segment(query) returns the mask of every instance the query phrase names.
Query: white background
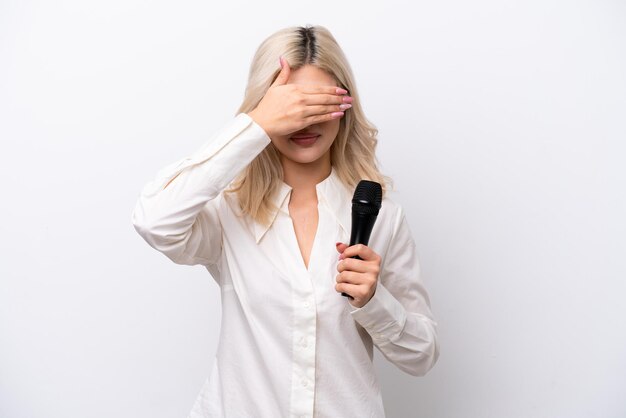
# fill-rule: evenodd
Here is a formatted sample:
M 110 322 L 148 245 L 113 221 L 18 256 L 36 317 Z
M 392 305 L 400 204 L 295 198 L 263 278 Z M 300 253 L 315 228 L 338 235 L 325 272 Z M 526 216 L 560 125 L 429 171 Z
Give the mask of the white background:
M 1 1 L 0 6 L 0 170 L 2 189 L 0 209 L 0 416 L 10 418 L 186 417 L 207 374 L 217 345 L 220 313 L 219 289 L 203 267 L 177 266 L 147 245 L 133 229 L 130 215 L 140 190 L 161 167 L 196 150 L 209 135 L 234 116 L 241 101 L 252 54 L 265 37 L 288 25 L 322 24 L 331 30 L 350 60 L 366 115 L 380 130 L 378 154 L 382 170 L 396 179 L 396 199 L 404 206 L 417 244 L 426 284 L 439 327 L 441 358 L 433 370 L 421 379 L 402 373 L 375 351 L 388 417 L 476 418 L 493 417 L 626 417 L 626 220 L 626 4 L 616 1 L 543 1 L 337 2 L 253 2 L 249 3 L 113 1 Z

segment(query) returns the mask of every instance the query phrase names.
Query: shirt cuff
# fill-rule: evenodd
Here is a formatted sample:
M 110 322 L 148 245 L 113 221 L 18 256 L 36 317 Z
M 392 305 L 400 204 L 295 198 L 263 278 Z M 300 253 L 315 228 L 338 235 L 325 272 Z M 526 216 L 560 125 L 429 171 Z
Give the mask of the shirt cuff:
M 395 340 L 403 330 L 407 316 L 406 311 L 403 305 L 378 281 L 375 293 L 372 297 L 365 305 L 360 308 L 356 308 L 350 311 L 352 318 L 367 330 L 375 344 L 379 344 L 391 340 Z

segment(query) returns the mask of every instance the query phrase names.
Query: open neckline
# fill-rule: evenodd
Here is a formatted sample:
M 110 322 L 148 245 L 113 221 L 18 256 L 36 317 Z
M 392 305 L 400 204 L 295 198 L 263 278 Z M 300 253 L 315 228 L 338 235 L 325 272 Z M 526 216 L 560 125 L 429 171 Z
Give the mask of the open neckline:
M 320 200 L 318 195 L 318 202 L 316 206 L 317 214 L 317 224 L 310 250 L 309 253 L 308 267 L 305 262 L 304 257 L 300 248 L 298 241 L 294 220 L 291 216 L 287 205 L 287 211 L 289 218 L 291 227 L 292 245 L 295 241 L 295 248 L 300 260 L 299 264 L 305 269 L 309 274 L 313 265 L 314 255 L 317 244 L 319 240 L 319 234 L 321 221 Z M 290 198 L 291 191 L 288 197 Z

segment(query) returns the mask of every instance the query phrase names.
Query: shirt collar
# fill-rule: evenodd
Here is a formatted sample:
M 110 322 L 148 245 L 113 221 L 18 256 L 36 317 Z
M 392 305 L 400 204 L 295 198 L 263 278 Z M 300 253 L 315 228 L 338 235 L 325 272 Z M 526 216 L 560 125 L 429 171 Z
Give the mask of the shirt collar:
M 349 236 L 349 230 L 351 223 L 351 195 L 350 190 L 346 187 L 337 174 L 335 168 L 331 166 L 331 171 L 330 175 L 320 182 L 316 184 L 316 188 L 319 204 L 323 205 L 328 208 L 344 232 L 344 235 Z M 271 222 L 266 226 L 254 221 L 254 229 L 256 242 L 258 243 L 266 232 L 271 226 L 275 220 L 279 211 L 289 216 L 288 205 L 292 187 L 280 179 L 277 193 L 274 195 L 273 202 L 278 209 L 273 212 L 270 216 Z

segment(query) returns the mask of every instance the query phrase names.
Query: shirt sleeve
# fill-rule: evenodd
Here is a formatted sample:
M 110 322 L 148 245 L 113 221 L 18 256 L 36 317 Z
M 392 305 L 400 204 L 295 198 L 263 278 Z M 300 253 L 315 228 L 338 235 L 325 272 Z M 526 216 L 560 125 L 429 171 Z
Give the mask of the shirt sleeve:
M 431 312 L 429 297 L 420 277 L 420 268 L 415 243 L 402 207 L 398 206 L 393 234 L 388 249 L 382 259 L 376 290 L 371 299 L 363 306 L 350 311 L 351 316 L 368 331 L 374 343 L 385 358 L 394 364 L 401 370 L 413 376 L 421 376 L 427 373 L 435 364 L 439 356 L 439 348 L 436 329 L 437 325 Z
M 206 143 L 190 156 L 180 159 L 161 169 L 154 178 L 145 185 L 141 191 L 132 214 L 132 222 L 137 232 L 150 246 L 164 254 L 175 263 L 190 265 L 201 264 L 207 266 L 216 264 L 222 252 L 222 229 L 217 211 L 217 197 L 231 182 L 271 141 L 266 132 L 247 113 L 240 113 L 213 135 Z

